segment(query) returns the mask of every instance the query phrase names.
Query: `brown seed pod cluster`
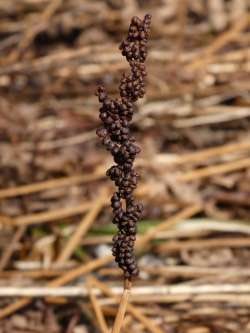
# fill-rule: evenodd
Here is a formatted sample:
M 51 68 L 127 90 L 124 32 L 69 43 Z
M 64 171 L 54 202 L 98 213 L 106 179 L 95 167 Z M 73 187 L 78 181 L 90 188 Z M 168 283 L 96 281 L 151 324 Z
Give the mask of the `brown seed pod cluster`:
M 99 86 L 97 93 L 101 105 L 100 110 L 100 118 L 102 122 L 102 126 L 97 129 L 97 134 L 106 148 L 112 155 L 116 164 L 107 170 L 107 174 L 118 188 L 111 198 L 111 206 L 113 210 L 113 223 L 118 226 L 118 233 L 113 239 L 113 247 L 112 252 L 118 265 L 124 272 L 125 278 L 130 279 L 138 275 L 139 271 L 137 265 L 134 254 L 134 248 L 136 237 L 136 224 L 141 216 L 143 210 L 142 205 L 137 203 L 134 198 L 133 193 L 137 185 L 138 175 L 133 168 L 133 163 L 140 149 L 135 143 L 135 139 L 131 136 L 129 125 L 132 119 L 134 111 L 134 103 L 145 95 L 145 85 L 146 69 L 144 64 L 147 54 L 147 47 L 148 37 L 151 20 L 151 15 L 145 15 L 143 21 L 137 17 L 133 17 L 130 25 L 127 38 L 121 43 L 120 48 L 122 55 L 126 57 L 130 67 L 130 73 L 124 74 L 121 79 L 119 88 L 120 98 L 114 99 L 109 98 L 104 88 Z

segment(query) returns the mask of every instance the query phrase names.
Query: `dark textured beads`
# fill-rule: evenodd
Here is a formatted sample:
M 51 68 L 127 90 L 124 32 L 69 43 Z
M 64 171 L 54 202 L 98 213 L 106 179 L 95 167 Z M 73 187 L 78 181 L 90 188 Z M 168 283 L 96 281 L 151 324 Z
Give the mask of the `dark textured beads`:
M 103 86 L 98 88 L 97 95 L 101 104 L 100 111 L 100 118 L 103 125 L 97 129 L 96 133 L 108 151 L 110 151 L 116 164 L 107 170 L 107 175 L 114 182 L 118 189 L 111 198 L 111 205 L 113 212 L 113 223 L 117 225 L 118 229 L 118 234 L 113 237 L 113 244 L 112 253 L 115 257 L 115 260 L 123 271 L 125 278 L 130 279 L 138 275 L 139 273 L 134 254 L 134 247 L 136 238 L 137 222 L 140 218 L 143 210 L 142 205 L 135 202 L 133 192 L 137 185 L 138 175 L 133 168 L 133 163 L 136 157 L 140 152 L 140 148 L 134 144 L 135 140 L 130 134 L 129 124 L 132 119 L 134 103 L 145 95 L 145 85 L 146 69 L 144 64 L 147 54 L 147 43 L 151 19 L 151 15 L 146 15 L 143 20 L 136 17 L 132 18 L 127 38 L 121 43 L 120 48 L 122 55 L 126 57 L 130 67 L 130 73 L 122 75 L 119 88 L 120 98 L 114 100 L 109 98 Z

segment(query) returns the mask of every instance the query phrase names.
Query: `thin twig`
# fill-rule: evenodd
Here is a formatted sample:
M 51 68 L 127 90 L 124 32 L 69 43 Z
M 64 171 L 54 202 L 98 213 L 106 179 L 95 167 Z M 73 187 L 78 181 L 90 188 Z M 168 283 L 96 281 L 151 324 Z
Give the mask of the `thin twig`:
M 242 20 L 237 21 L 231 29 L 220 35 L 207 47 L 202 51 L 202 54 L 197 55 L 197 57 L 189 64 L 185 67 L 189 70 L 196 70 L 200 68 L 210 60 L 213 54 L 230 42 L 236 38 L 237 38 L 240 32 L 245 29 L 247 25 L 249 22 L 249 14 L 246 14 L 245 16 L 240 19 Z
M 212 158 L 224 156 L 226 154 L 237 153 L 245 151 L 250 149 L 250 140 L 246 140 L 240 142 L 228 144 L 210 148 L 205 149 L 194 152 L 184 154 L 180 155 L 169 156 L 165 154 L 159 154 L 155 155 L 153 162 L 142 159 L 140 159 L 138 165 L 142 165 L 156 163 L 164 164 L 169 165 L 182 165 L 188 163 L 194 162 L 198 162 Z
M 7 246 L 4 250 L 0 260 L 0 271 L 3 271 L 8 264 L 9 261 L 14 251 L 17 244 L 24 234 L 26 230 L 26 226 L 20 226 L 16 231 L 11 241 L 7 245 Z
M 107 196 L 107 191 L 105 190 L 99 195 L 101 196 L 97 199 L 92 208 L 86 216 L 85 216 L 77 227 L 72 235 L 61 252 L 57 260 L 57 263 L 61 263 L 64 262 L 69 259 L 72 254 L 77 246 L 78 246 L 81 240 L 88 231 L 92 224 L 94 223 L 95 219 L 99 213 L 105 203 Z
M 169 265 L 171 266 L 151 267 L 143 267 L 142 269 L 146 272 L 156 276 L 162 276 L 170 278 L 171 277 L 177 277 L 190 278 L 214 276 L 218 277 L 220 276 L 237 277 L 250 276 L 250 269 L 246 269 L 242 268 L 239 271 L 239 267 L 224 268 L 216 267 L 187 266 Z
M 138 250 L 139 249 L 143 249 L 147 243 L 151 240 L 160 232 L 165 231 L 171 228 L 176 224 L 182 220 L 186 219 L 192 216 L 201 211 L 202 207 L 199 205 L 195 204 L 182 210 L 182 211 L 164 221 L 156 226 L 151 230 L 149 230 L 146 234 L 141 237 L 137 243 Z
M 199 169 L 186 172 L 185 173 L 178 176 L 177 179 L 181 181 L 191 181 L 208 177 L 212 176 L 226 173 L 246 168 L 250 166 L 250 158 L 246 158 L 244 159 L 238 160 L 218 165 L 215 165 L 202 168 Z
M 8 221 L 2 221 L 2 219 L 0 216 L 0 222 L 4 224 L 21 226 L 22 225 L 32 225 L 51 222 L 58 220 L 61 220 L 66 218 L 84 213 L 90 209 L 92 207 L 93 203 L 90 201 L 85 201 L 85 202 L 78 205 L 67 207 L 58 208 L 47 212 L 43 212 L 39 213 L 22 215 L 12 219 Z
M 131 290 L 131 283 L 129 280 L 125 280 L 124 284 L 124 288 L 119 305 L 118 311 L 116 316 L 114 324 L 112 329 L 112 333 L 120 333 L 122 327 L 128 303 L 129 297 Z
M 250 116 L 250 111 L 248 107 L 240 106 L 212 106 L 207 108 L 203 110 L 207 112 L 202 115 L 187 118 L 179 119 L 173 121 L 173 126 L 177 128 L 184 128 L 197 126 L 213 124 L 217 124 L 223 122 L 230 122 L 234 120 L 246 118 Z
M 87 287 L 89 295 L 93 308 L 94 309 L 97 321 L 98 321 L 99 327 L 102 333 L 108 333 L 110 332 L 108 327 L 104 316 L 100 305 L 98 301 L 94 292 L 93 291 L 93 287 L 90 279 L 87 279 Z
M 237 284 L 229 283 L 217 284 L 189 285 L 188 284 L 182 285 L 157 285 L 153 286 L 147 285 L 133 288 L 131 295 L 131 300 L 139 300 L 139 297 L 148 297 L 148 299 L 153 296 L 157 297 L 161 295 L 205 295 L 218 293 L 223 294 L 231 293 L 240 294 L 250 293 L 250 285 L 245 283 Z M 0 297 L 18 297 L 22 296 L 29 297 L 89 297 L 89 290 L 88 285 L 86 286 L 48 287 L 7 287 L 9 286 L 0 287 Z M 124 287 L 105 287 L 105 292 L 103 288 L 104 284 L 100 282 L 102 284 L 102 288 L 96 282 L 90 282 L 97 287 L 92 289 L 92 294 L 95 296 L 100 296 L 101 294 L 100 290 L 108 296 L 115 299 L 116 303 L 120 303 L 120 296 L 122 296 L 124 292 Z M 127 310 L 133 314 L 130 310 L 132 305 L 127 303 Z M 92 275 L 90 279 L 93 279 Z M 124 311 L 123 307 L 122 311 Z
M 226 247 L 236 248 L 249 247 L 250 245 L 250 241 L 249 237 L 234 238 L 232 237 L 233 238 L 229 238 L 207 239 L 198 240 L 180 241 L 169 241 L 168 243 L 159 245 L 158 244 L 157 249 L 159 252 L 164 251 L 172 251 L 174 252 L 183 250 L 194 249 L 220 248 L 223 247 L 228 248 Z
M 21 195 L 25 195 L 46 190 L 62 187 L 66 187 L 86 182 L 90 182 L 104 177 L 105 170 L 105 166 L 96 169 L 93 173 L 88 174 L 65 177 L 31 184 L 4 189 L 0 190 L 0 199 L 18 196 Z
M 6 66 L 0 66 L 0 75 L 7 74 L 24 71 L 31 70 L 36 70 L 38 69 L 43 70 L 47 69 L 51 66 L 60 65 L 65 61 L 69 61 L 77 58 L 81 58 L 85 56 L 89 56 L 92 54 L 99 54 L 108 50 L 117 50 L 113 45 L 88 45 L 78 49 L 66 50 L 58 52 L 41 57 L 37 58 L 33 60 L 19 62 L 12 65 Z

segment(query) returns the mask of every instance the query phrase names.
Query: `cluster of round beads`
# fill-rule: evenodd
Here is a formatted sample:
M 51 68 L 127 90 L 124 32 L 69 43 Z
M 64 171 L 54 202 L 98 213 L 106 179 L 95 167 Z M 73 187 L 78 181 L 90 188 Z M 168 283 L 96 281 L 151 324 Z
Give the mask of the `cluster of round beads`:
M 107 174 L 117 187 L 117 191 L 113 195 L 111 199 L 111 206 L 113 210 L 113 223 L 117 225 L 118 229 L 118 233 L 114 236 L 112 252 L 118 265 L 124 272 L 125 278 L 130 279 L 138 275 L 139 271 L 137 265 L 134 254 L 134 248 L 137 230 L 136 225 L 141 216 L 143 210 L 142 205 L 137 203 L 134 198 L 133 193 L 137 185 L 138 175 L 133 168 L 133 163 L 140 149 L 135 143 L 135 139 L 131 136 L 129 125 L 132 119 L 134 110 L 134 103 L 145 95 L 145 85 L 146 69 L 144 64 L 147 54 L 147 46 L 148 36 L 151 20 L 151 15 L 146 15 L 142 21 L 137 17 L 132 18 L 127 38 L 121 43 L 120 48 L 123 56 L 125 56 L 130 66 L 130 74 L 124 74 L 121 79 L 119 88 L 120 98 L 116 99 L 110 99 L 103 87 L 99 87 L 97 93 L 101 105 L 100 110 L 100 118 L 102 122 L 102 126 L 97 129 L 97 134 L 106 148 L 112 155 L 116 164 L 107 170 Z

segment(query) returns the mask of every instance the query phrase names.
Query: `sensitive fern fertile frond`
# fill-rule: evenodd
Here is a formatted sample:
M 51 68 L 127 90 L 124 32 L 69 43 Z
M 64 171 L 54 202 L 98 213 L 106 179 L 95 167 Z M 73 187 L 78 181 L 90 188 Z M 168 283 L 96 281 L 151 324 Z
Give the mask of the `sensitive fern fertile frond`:
M 140 149 L 135 143 L 135 139 L 131 136 L 129 126 L 133 116 L 134 110 L 134 103 L 145 95 L 145 85 L 146 69 L 144 64 L 147 54 L 147 47 L 148 37 L 151 20 L 151 15 L 146 15 L 142 21 L 137 17 L 133 17 L 129 29 L 127 38 L 121 43 L 120 48 L 122 55 L 126 57 L 130 67 L 130 73 L 122 76 L 119 87 L 120 99 L 114 99 L 109 98 L 104 88 L 99 86 L 97 93 L 101 104 L 100 113 L 100 118 L 103 124 L 97 130 L 97 134 L 108 151 L 110 151 L 116 164 L 107 170 L 107 174 L 118 188 L 111 198 L 111 204 L 113 211 L 113 223 L 118 226 L 118 233 L 113 239 L 113 247 L 112 252 L 118 265 L 124 272 L 125 278 L 130 280 L 139 273 L 134 254 L 134 246 L 136 238 L 136 223 L 140 219 L 143 209 L 142 205 L 137 203 L 134 198 L 133 193 L 137 185 L 138 175 L 133 168 L 133 163 Z

